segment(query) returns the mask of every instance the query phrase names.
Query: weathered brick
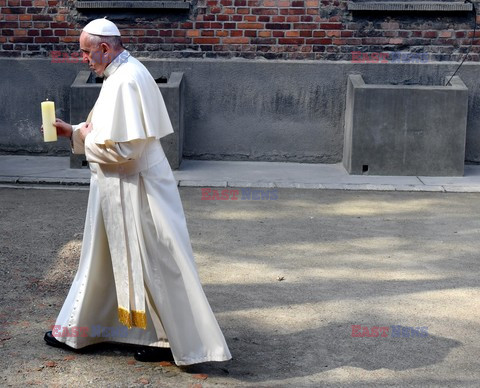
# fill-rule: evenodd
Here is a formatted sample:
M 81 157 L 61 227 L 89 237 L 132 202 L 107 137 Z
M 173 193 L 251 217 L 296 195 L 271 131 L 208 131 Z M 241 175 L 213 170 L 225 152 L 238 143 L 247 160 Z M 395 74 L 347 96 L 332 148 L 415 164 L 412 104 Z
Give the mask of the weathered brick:
M 220 41 L 220 39 L 215 37 L 201 38 L 201 37 L 199 38 L 195 38 L 193 39 L 193 43 L 202 45 L 214 44 L 218 44 Z
M 313 36 L 316 37 L 325 37 L 326 35 L 325 31 L 321 30 L 315 30 L 317 31 L 313 31 Z
M 288 37 L 299 37 L 300 35 L 300 31 L 294 30 L 289 30 L 291 31 L 286 31 L 285 36 Z
M 59 38 L 57 37 L 35 37 L 34 40 L 35 43 L 57 43 L 59 42 Z M 63 41 L 66 41 L 64 40 L 70 38 L 68 37 L 62 37 Z M 74 40 L 77 41 L 77 39 Z
M 286 30 L 291 29 L 291 25 L 286 23 L 266 23 L 265 26 L 266 29 L 277 30 Z
M 279 43 L 289 45 L 289 44 L 298 45 L 305 43 L 305 39 L 303 38 L 279 38 Z
M 146 43 L 151 44 L 158 43 L 159 39 L 163 39 L 162 38 L 156 37 L 149 37 L 141 36 L 137 38 L 137 42 L 140 43 Z M 184 38 L 178 38 L 182 41 L 183 41 Z M 175 38 L 170 38 L 173 39 L 177 39 Z M 165 39 L 167 39 L 166 37 Z
M 472 36 L 472 27 L 469 21 L 448 15 L 444 18 L 431 18 L 421 14 L 405 17 L 393 13 L 386 16 L 360 13 L 352 16 L 346 9 L 346 0 L 199 0 L 193 16 L 185 18 L 172 18 L 167 14 L 159 18 L 139 19 L 129 25 L 127 21 L 122 21 L 119 26 L 124 34 L 124 40 L 130 40 L 129 48 L 144 55 L 160 55 L 181 57 L 212 58 L 218 55 L 225 57 L 302 59 L 306 58 L 332 60 L 351 58 L 351 52 L 359 49 L 373 52 L 388 51 L 399 45 L 417 51 L 426 47 L 441 60 L 455 60 L 465 52 Z M 44 55 L 36 52 L 57 46 L 65 50 L 77 49 L 82 23 L 68 22 L 72 10 L 70 2 L 49 0 L 0 0 L 0 37 L 4 40 L 0 52 L 20 51 L 23 56 Z M 480 30 L 475 40 L 468 60 L 478 59 L 480 51 Z M 35 44 L 19 41 L 10 43 L 9 38 L 40 39 Z M 4 49 L 5 44 L 13 44 L 14 49 Z M 235 39 L 230 43 L 224 43 L 223 39 Z M 54 38 L 60 41 L 45 39 L 41 38 Z M 480 25 L 480 14 L 476 20 Z M 191 53 L 184 50 L 196 50 Z
M 306 39 L 306 44 L 317 45 L 327 45 L 332 44 L 332 39 L 326 38 L 314 38 L 310 39 Z
M 45 15 L 35 14 L 33 15 L 32 16 L 32 20 L 37 21 L 51 21 L 52 19 L 52 17 L 48 15 Z
M 296 0 L 292 1 L 291 6 L 294 7 L 303 7 L 301 8 L 305 7 L 305 2 L 303 1 L 294 1 Z
M 14 43 L 33 43 L 35 38 L 31 37 L 17 36 L 9 38 L 11 39 L 9 40 Z
M 211 28 L 211 23 L 209 22 L 196 22 L 195 24 L 195 28 L 198 29 L 206 29 Z
M 27 7 L 26 13 L 29 14 L 40 14 L 42 10 L 42 8 L 29 7 L 28 9 Z
M 308 29 L 313 30 L 317 28 L 319 26 L 315 23 L 294 23 L 293 26 L 294 29 Z
M 436 38 L 438 34 L 438 32 L 436 31 L 426 31 L 423 33 L 423 37 L 426 38 Z
M 5 14 L 22 14 L 26 13 L 26 7 L 4 7 L 6 8 L 2 8 L 1 12 Z
M 340 23 L 321 23 L 320 26 L 321 29 L 326 29 L 324 30 L 331 29 L 342 29 L 342 24 Z
M 278 13 L 278 9 L 276 8 L 253 8 L 251 13 L 255 15 L 277 15 Z
M 404 43 L 404 39 L 402 38 L 392 38 L 390 39 L 389 39 L 388 43 L 391 44 L 396 45 L 400 45 Z
M 362 38 L 362 44 L 369 45 L 384 45 L 388 43 L 388 38 L 380 37 L 365 37 L 367 38 Z
M 78 43 L 79 39 L 78 37 L 74 36 L 66 36 L 60 38 L 62 42 L 67 43 Z M 132 42 L 130 42 L 127 37 L 127 39 L 125 42 L 123 38 L 122 37 L 122 42 L 129 43 L 135 43 L 137 39 L 133 38 L 129 38 L 134 41 Z M 35 40 L 35 43 L 46 43 L 44 42 Z M 37 39 L 53 39 L 51 38 L 34 38 Z
M 245 37 L 237 37 L 235 38 L 223 38 L 222 41 L 223 43 L 228 44 L 245 44 L 249 43 L 249 39 Z
M 238 23 L 237 26 L 237 28 L 242 29 L 263 29 L 263 24 L 259 23 Z
M 190 37 L 199 37 L 201 33 L 201 30 L 190 30 L 188 31 L 187 32 L 187 36 Z
M 340 37 L 341 35 L 341 31 L 337 30 L 327 30 L 326 32 L 326 36 L 329 37 Z
M 355 46 L 360 46 L 362 44 L 362 40 L 359 38 L 346 38 L 346 44 L 349 45 Z M 355 47 L 355 50 L 353 49 L 350 51 L 355 51 L 356 49 L 357 51 L 358 47 Z
M 299 17 L 300 21 L 305 23 L 309 23 L 314 21 L 314 20 L 313 16 L 309 15 L 301 15 L 303 16 Z

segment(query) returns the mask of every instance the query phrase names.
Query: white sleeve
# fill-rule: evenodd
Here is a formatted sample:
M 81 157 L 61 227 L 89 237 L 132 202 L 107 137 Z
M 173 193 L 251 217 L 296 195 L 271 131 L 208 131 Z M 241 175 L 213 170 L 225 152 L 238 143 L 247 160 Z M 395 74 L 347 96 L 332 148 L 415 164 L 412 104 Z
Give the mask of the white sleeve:
M 138 139 L 127 142 L 106 142 L 106 144 L 96 144 L 93 137 L 88 134 L 85 140 L 85 152 L 87 161 L 102 164 L 111 164 L 120 163 L 139 158 L 143 152 L 148 141 L 147 139 Z
M 81 138 L 80 136 L 79 129 L 86 123 L 84 122 L 81 123 L 77 125 L 72 125 L 71 147 L 74 154 L 85 154 L 85 147 L 84 142 Z

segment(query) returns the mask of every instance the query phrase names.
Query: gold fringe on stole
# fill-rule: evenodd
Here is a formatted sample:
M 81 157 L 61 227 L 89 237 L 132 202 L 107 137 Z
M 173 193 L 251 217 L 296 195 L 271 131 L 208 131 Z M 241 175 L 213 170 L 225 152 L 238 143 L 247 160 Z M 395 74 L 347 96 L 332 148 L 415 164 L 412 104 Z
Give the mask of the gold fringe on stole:
M 130 313 L 127 309 L 120 307 L 118 307 L 118 318 L 120 322 L 121 323 L 126 326 L 130 329 L 132 326 L 132 322 Z
M 147 325 L 146 315 L 145 311 L 139 311 L 133 310 L 130 312 L 126 309 L 118 306 L 118 318 L 121 323 L 130 329 L 130 328 L 135 327 L 146 329 Z
M 140 327 L 138 328 L 146 329 L 147 325 L 146 315 L 145 311 L 138 311 L 132 310 L 132 323 L 134 327 Z

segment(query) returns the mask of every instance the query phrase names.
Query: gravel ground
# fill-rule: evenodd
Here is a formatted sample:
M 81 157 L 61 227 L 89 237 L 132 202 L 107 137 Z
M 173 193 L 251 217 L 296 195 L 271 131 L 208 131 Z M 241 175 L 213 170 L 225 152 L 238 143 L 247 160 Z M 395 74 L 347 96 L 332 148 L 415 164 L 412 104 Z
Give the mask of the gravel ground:
M 480 289 L 480 223 L 478 219 L 480 203 L 478 194 L 350 192 L 311 190 L 277 190 L 277 200 L 201 200 L 201 188 L 180 188 L 202 283 L 235 359 L 224 363 L 209 363 L 183 368 L 166 363 L 139 363 L 132 358 L 133 348 L 116 344 L 106 344 L 78 353 L 47 347 L 43 340 L 44 333 L 53 324 L 65 298 L 78 265 L 88 191 L 43 189 L 0 189 L 0 261 L 2 269 L 0 307 L 0 385 L 4 386 L 97 387 L 177 386 L 183 387 L 238 386 L 264 387 L 279 386 L 480 386 Z M 390 328 L 387 337 L 352 337 L 352 325 L 361 326 L 359 333 L 372 333 L 373 326 Z M 427 336 L 393 335 L 397 327 L 426 327 Z

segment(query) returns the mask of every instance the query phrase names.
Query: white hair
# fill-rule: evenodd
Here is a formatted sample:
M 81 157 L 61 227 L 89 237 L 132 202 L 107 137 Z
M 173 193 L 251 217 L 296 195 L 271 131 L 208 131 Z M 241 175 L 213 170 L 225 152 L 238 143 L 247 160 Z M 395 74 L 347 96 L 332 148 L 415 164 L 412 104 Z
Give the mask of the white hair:
M 120 36 L 108 36 L 94 35 L 87 33 L 87 35 L 89 39 L 90 44 L 95 46 L 96 47 L 103 43 L 107 44 L 115 50 L 119 49 L 119 48 L 123 47 L 122 43 L 121 38 Z

